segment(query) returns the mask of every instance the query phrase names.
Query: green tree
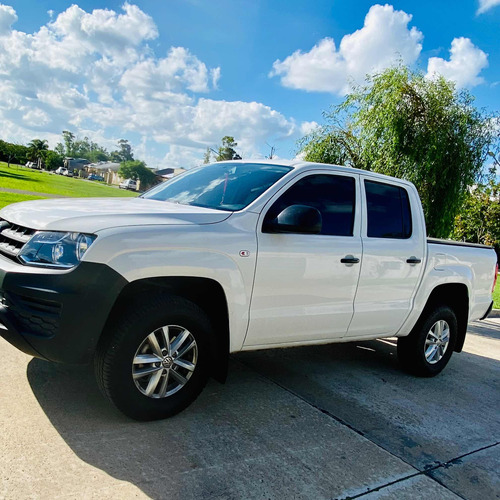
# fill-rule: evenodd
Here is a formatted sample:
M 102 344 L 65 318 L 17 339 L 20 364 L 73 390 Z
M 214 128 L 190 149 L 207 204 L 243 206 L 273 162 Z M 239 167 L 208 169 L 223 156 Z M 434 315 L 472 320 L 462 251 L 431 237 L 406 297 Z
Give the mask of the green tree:
M 75 136 L 72 132 L 68 131 L 63 131 L 62 133 L 65 150 L 64 152 L 66 156 L 70 157 L 74 157 L 75 156 L 74 145 L 75 140 Z
M 470 191 L 459 213 L 455 219 L 454 229 L 451 234 L 451 238 L 469 242 L 485 244 L 494 246 L 498 256 L 500 256 L 500 184 L 491 181 L 487 184 L 481 184 L 473 187 Z
M 92 149 L 85 158 L 94 163 L 102 161 L 106 161 L 109 160 L 109 155 L 106 150 L 106 149 L 101 147 L 97 147 L 97 148 Z
M 27 146 L 11 143 L 5 142 L 7 141 L 0 140 L 0 160 L 7 162 L 9 168 L 11 163 L 20 164 L 24 164 L 28 158 L 28 152 L 29 150 Z
M 129 140 L 121 139 L 118 142 L 118 150 L 111 152 L 111 160 L 113 161 L 120 162 L 133 161 L 134 159 L 131 146 L 128 141 Z
M 56 153 L 63 157 L 65 156 L 65 149 L 62 143 L 57 143 L 57 144 L 54 150 Z
M 453 226 L 455 216 L 462 205 L 470 186 L 481 179 L 482 169 L 489 147 L 494 139 L 494 118 L 475 108 L 473 96 L 467 91 L 456 92 L 453 84 L 443 78 L 429 79 L 402 66 L 398 66 L 367 78 L 366 85 L 354 88 L 340 105 L 334 107 L 325 115 L 327 122 L 325 126 L 300 141 L 299 146 L 306 160 L 348 165 L 406 179 L 414 183 L 419 191 L 427 222 L 427 228 L 430 235 L 441 237 L 448 236 Z
M 34 139 L 28 144 L 28 153 L 31 159 L 31 160 L 35 160 L 38 162 L 38 166 L 41 167 L 42 161 L 44 161 L 45 155 L 48 150 L 48 143 L 46 140 Z
M 239 157 L 234 148 L 237 147 L 237 143 L 235 142 L 234 137 L 228 136 L 222 137 L 222 145 L 218 149 L 218 153 L 216 157 L 216 161 L 223 161 L 235 159 L 235 157 Z
M 156 181 L 156 176 L 154 172 L 148 168 L 144 162 L 136 160 L 126 161 L 121 163 L 118 173 L 121 177 L 126 179 L 130 178 L 135 180 L 139 180 L 141 184 L 141 189 L 148 187 Z
M 46 169 L 51 171 L 55 170 L 59 167 L 62 167 L 64 164 L 64 160 L 63 156 L 62 156 L 55 151 L 50 150 L 46 152 L 45 157 L 45 165 Z
M 79 158 L 83 158 L 87 159 L 92 162 L 105 161 L 109 159 L 109 156 L 105 148 L 103 148 L 96 143 L 92 141 L 87 137 L 85 137 L 81 140 L 75 140 L 73 147 L 73 151 L 75 156 Z
M 76 158 L 84 158 L 92 162 L 106 161 L 110 159 L 110 155 L 108 154 L 107 150 L 95 142 L 91 141 L 86 135 L 83 139 L 78 139 L 74 134 L 68 131 L 62 131 L 64 146 L 61 142 L 56 145 L 55 152 L 62 156 L 66 156 Z M 120 156 L 116 161 L 125 161 L 125 159 Z

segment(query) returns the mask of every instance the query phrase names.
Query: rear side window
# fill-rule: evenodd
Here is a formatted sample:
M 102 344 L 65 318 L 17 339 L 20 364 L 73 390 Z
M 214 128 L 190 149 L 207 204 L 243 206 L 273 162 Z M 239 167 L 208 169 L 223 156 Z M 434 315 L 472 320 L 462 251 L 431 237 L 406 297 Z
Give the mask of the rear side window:
M 412 230 L 411 212 L 408 194 L 404 188 L 392 185 L 371 181 L 364 180 L 367 203 L 368 221 L 368 226 L 367 237 L 384 238 L 407 239 L 411 236 Z
M 267 233 L 266 222 L 275 219 L 286 207 L 297 204 L 304 205 L 316 208 L 322 215 L 322 229 L 321 234 L 325 235 L 346 236 L 352 236 L 353 232 L 355 208 L 355 181 L 354 177 L 321 174 L 306 176 L 291 187 L 275 202 L 266 215 L 263 230 Z

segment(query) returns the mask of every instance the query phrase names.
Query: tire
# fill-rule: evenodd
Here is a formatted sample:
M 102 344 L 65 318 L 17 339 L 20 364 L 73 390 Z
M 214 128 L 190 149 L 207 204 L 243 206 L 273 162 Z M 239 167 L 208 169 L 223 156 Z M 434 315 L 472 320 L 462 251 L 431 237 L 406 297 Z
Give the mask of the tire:
M 163 295 L 157 296 L 148 295 L 128 308 L 104 333 L 96 351 L 94 364 L 97 381 L 102 391 L 121 412 L 134 419 L 143 421 L 167 418 L 180 412 L 193 402 L 201 392 L 208 379 L 209 348 L 212 331 L 210 323 L 205 313 L 197 305 L 180 297 Z
M 457 320 L 454 312 L 449 306 L 439 306 L 426 313 L 424 317 L 420 318 L 410 335 L 398 338 L 397 351 L 399 362 L 403 369 L 415 375 L 423 377 L 431 377 L 440 373 L 445 367 L 449 361 L 453 352 L 457 337 Z

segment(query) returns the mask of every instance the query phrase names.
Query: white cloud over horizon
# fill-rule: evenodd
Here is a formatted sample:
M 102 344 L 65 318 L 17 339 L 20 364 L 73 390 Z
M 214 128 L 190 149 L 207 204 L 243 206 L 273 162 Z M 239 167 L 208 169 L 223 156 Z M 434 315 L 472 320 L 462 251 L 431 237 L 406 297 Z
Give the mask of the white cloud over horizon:
M 364 26 L 353 33 L 343 37 L 338 48 L 332 38 L 323 38 L 308 52 L 297 51 L 283 60 L 275 60 L 270 76 L 280 76 L 282 86 L 309 91 L 322 91 L 342 95 L 348 91 L 350 81 L 360 82 L 367 74 L 387 67 L 401 60 L 405 64 L 413 64 L 419 56 L 422 49 L 423 34 L 414 27 L 407 27 L 413 17 L 402 11 L 395 10 L 391 5 L 373 5 L 365 17 Z
M 52 148 L 60 139 L 61 130 L 70 129 L 79 136 L 87 135 L 98 143 L 109 143 L 127 135 L 140 138 L 134 145 L 138 153 L 149 156 L 145 144 L 169 146 L 170 152 L 156 157 L 149 155 L 151 162 L 168 161 L 173 165 L 202 156 L 204 147 L 217 145 L 224 135 L 233 135 L 248 155 L 258 154 L 258 147 L 270 138 L 287 138 L 298 130 L 295 122 L 262 103 L 218 100 L 201 97 L 217 89 L 221 75 L 220 67 L 209 67 L 186 47 L 171 47 L 164 56 L 157 56 L 147 43 L 158 38 L 158 29 L 152 18 L 135 5 L 124 3 L 121 14 L 109 9 L 97 9 L 87 12 L 75 4 L 59 14 L 53 14 L 51 20 L 34 33 L 27 33 L 13 29 L 18 17 L 13 7 L 0 4 L 0 118 L 2 125 L 2 139 L 27 142 L 35 136 L 49 140 Z
M 308 52 L 296 51 L 282 61 L 278 59 L 273 64 L 273 68 L 269 74 L 270 77 L 280 77 L 281 84 L 285 87 L 313 92 L 327 92 L 341 96 L 345 95 L 353 84 L 363 83 L 366 75 L 386 68 L 399 63 L 412 66 L 418 61 L 422 50 L 423 34 L 415 27 L 408 27 L 413 17 L 402 10 L 395 10 L 393 6 L 376 4 L 370 8 L 365 18 L 363 27 L 356 31 L 343 37 L 338 48 L 333 38 L 323 38 Z M 458 87 L 471 87 L 484 82 L 479 73 L 488 66 L 488 55 L 473 44 L 469 38 L 459 37 L 452 40 L 449 61 L 439 57 L 431 57 L 428 61 L 427 76 L 431 77 L 438 74 L 455 82 Z M 495 4 L 500 4 L 500 0 L 481 0 L 481 8 L 490 8 Z

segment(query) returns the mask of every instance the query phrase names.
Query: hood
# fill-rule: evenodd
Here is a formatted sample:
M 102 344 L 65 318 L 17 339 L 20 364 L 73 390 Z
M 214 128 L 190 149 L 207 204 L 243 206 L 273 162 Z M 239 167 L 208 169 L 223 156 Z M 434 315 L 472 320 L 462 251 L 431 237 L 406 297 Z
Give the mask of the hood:
M 53 230 L 92 233 L 107 228 L 123 226 L 146 225 L 166 225 L 179 224 L 188 225 L 211 224 L 223 221 L 230 216 L 230 212 L 140 198 L 65 198 L 63 199 L 40 200 L 11 204 L 0 211 L 0 217 L 12 223 L 38 230 Z

